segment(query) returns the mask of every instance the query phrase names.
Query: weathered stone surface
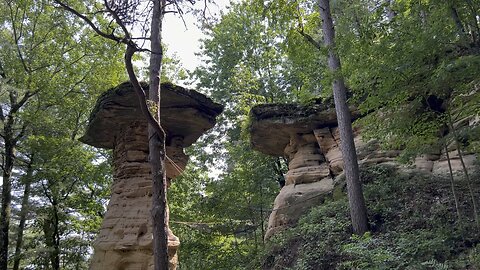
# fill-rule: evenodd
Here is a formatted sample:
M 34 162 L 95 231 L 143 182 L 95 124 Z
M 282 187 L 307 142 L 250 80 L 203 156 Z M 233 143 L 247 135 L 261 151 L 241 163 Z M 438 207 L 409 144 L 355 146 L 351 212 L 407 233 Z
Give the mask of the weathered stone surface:
M 269 218 L 268 227 L 265 238 L 269 238 L 271 235 L 287 226 L 291 226 L 295 224 L 302 215 L 312 207 L 323 203 L 324 199 L 324 195 L 330 193 L 333 189 L 333 180 L 330 178 L 324 178 L 322 181 L 305 184 L 293 185 L 287 185 L 282 188 L 274 203 L 274 208 Z
M 323 163 L 323 164 L 315 166 L 302 167 L 300 168 L 289 170 L 285 176 L 286 185 L 297 184 L 295 185 L 306 183 L 316 182 L 321 180 L 326 177 L 330 177 L 330 172 L 328 164 Z
M 94 244 L 94 253 L 90 267 L 93 270 L 111 269 L 116 270 L 153 270 L 153 240 L 151 213 L 152 195 L 152 185 L 150 167 L 148 160 L 148 145 L 147 124 L 139 109 L 138 102 L 130 84 L 123 84 L 118 87 L 108 91 L 99 98 L 96 108 L 91 114 L 90 123 L 86 134 L 81 140 L 96 147 L 113 148 L 114 156 L 114 167 L 112 193 L 100 231 Z M 188 161 L 188 156 L 183 152 L 184 147 L 191 145 L 201 134 L 215 124 L 215 118 L 223 108 L 199 93 L 170 85 L 162 85 L 162 127 L 167 131 L 166 144 L 166 175 L 169 183 L 183 171 Z M 175 270 L 178 262 L 177 250 L 180 244 L 179 240 L 169 228 L 168 247 L 170 269 Z
M 314 144 L 309 144 L 305 145 L 299 149 L 293 154 L 293 158 L 290 160 L 289 164 L 289 168 L 290 170 L 308 166 L 315 166 L 325 161 L 325 157 L 320 153 L 320 149 Z
M 338 147 L 338 145 L 331 132 L 330 128 L 326 127 L 321 129 L 316 129 L 313 131 L 315 135 L 318 144 L 322 152 L 327 153 L 330 149 L 334 147 Z
M 421 170 L 428 172 L 432 172 L 434 163 L 434 161 L 429 159 L 424 155 L 417 157 L 415 159 L 414 165 L 415 163 L 415 167 Z
M 314 129 L 320 129 L 326 127 L 333 127 L 337 125 L 337 121 L 335 111 L 333 104 L 317 104 L 306 106 L 295 104 L 266 104 L 253 107 L 250 113 L 251 123 L 249 128 L 251 136 L 251 143 L 254 148 L 263 153 L 274 156 L 283 156 L 285 147 L 290 143 L 291 136 L 299 134 L 312 134 Z M 356 119 L 359 115 L 358 111 L 352 107 L 352 119 Z
M 433 163 L 432 173 L 437 174 L 444 175 L 449 173 L 448 161 L 444 153 L 440 158 Z M 453 173 L 463 173 L 463 167 L 460 159 L 456 150 L 451 152 L 449 152 L 450 157 L 450 161 L 452 168 Z M 468 171 L 472 172 L 476 168 L 475 165 L 476 159 L 475 155 L 471 154 L 467 154 L 463 156 L 463 160 Z
M 266 238 L 285 227 L 294 225 L 299 216 L 310 207 L 321 202 L 321 199 L 312 204 L 307 200 L 303 200 L 314 194 L 324 194 L 331 191 L 333 185 L 322 185 L 321 189 L 317 185 L 343 173 L 344 165 L 340 148 L 340 138 L 336 120 L 335 110 L 331 104 L 327 105 L 316 104 L 312 106 L 306 106 L 287 104 L 273 104 L 268 105 L 258 105 L 252 109 L 250 130 L 251 134 L 251 143 L 254 149 L 269 155 L 286 157 L 289 162 L 289 169 L 285 176 L 286 185 L 280 192 L 275 201 L 275 208 L 270 217 Z M 396 160 L 400 154 L 400 150 L 382 150 L 377 141 L 373 140 L 366 142 L 361 138 L 360 129 L 354 128 L 354 138 L 359 165 L 382 164 L 388 164 L 399 165 Z M 414 163 L 417 169 L 440 174 L 448 173 L 448 167 L 444 152 L 441 156 L 438 150 L 432 149 L 429 153 L 417 158 Z M 453 170 L 457 172 L 463 170 L 456 152 L 456 144 L 448 145 Z M 472 168 L 476 157 L 472 155 L 465 155 L 465 163 L 468 168 Z M 468 125 L 472 122 L 471 118 L 457 122 L 456 127 Z M 352 109 L 354 119 L 359 116 L 358 112 Z
M 172 138 L 179 137 L 183 138 L 183 147 L 191 146 L 203 133 L 214 126 L 215 122 L 215 117 L 222 112 L 223 108 L 220 104 L 215 103 L 205 96 L 195 91 L 186 89 L 166 83 L 161 85 L 161 119 L 162 125 L 166 132 L 168 137 Z M 114 146 L 112 138 L 118 135 L 121 130 L 122 123 L 129 123 L 135 121 L 144 121 L 145 118 L 141 112 L 137 96 L 129 82 L 127 82 L 107 91 L 99 97 L 96 106 L 91 114 L 87 132 L 80 140 L 95 147 L 113 149 Z M 148 91 L 148 84 L 142 84 L 143 88 Z

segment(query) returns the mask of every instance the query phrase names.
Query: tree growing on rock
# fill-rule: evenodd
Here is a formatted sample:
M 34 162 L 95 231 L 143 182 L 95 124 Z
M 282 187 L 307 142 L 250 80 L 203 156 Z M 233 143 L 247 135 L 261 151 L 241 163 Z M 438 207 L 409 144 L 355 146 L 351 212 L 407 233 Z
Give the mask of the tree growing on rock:
M 333 86 L 333 92 L 341 143 L 341 148 L 344 164 L 344 168 L 347 184 L 347 191 L 348 195 L 351 219 L 354 233 L 359 234 L 365 233 L 368 229 L 367 213 L 361 183 L 359 177 L 359 170 L 357 157 L 355 147 L 350 112 L 347 103 L 345 82 L 341 73 L 341 63 L 339 57 L 335 51 L 335 32 L 331 13 L 329 0 L 319 0 L 320 15 L 322 20 L 322 24 L 324 43 L 328 50 L 328 65 L 331 71 L 334 75 Z
M 168 226 L 167 200 L 166 193 L 167 183 L 165 169 L 165 160 L 166 156 L 165 143 L 166 134 L 160 123 L 160 79 L 162 70 L 163 50 L 161 41 L 162 37 L 162 20 L 166 13 L 182 13 L 179 0 L 159 0 L 145 1 L 141 0 L 125 1 L 105 0 L 101 5 L 95 1 L 84 8 L 88 9 L 97 7 L 96 12 L 84 13 L 72 4 L 61 0 L 53 0 L 56 4 L 80 18 L 95 31 L 98 35 L 125 45 L 125 65 L 129 79 L 139 99 L 141 109 L 148 122 L 149 152 L 149 161 L 151 166 L 153 191 L 152 198 L 152 207 L 151 211 L 153 228 L 153 238 L 154 266 L 156 270 L 168 270 Z M 150 52 L 149 81 L 149 90 L 143 89 L 136 75 L 132 60 L 137 52 Z M 141 29 L 142 35 L 138 37 L 134 36 L 135 30 Z M 145 49 L 143 45 L 147 39 L 150 43 L 150 49 Z M 186 2 L 193 4 L 195 0 L 187 0 Z M 151 12 L 151 20 L 146 18 Z M 96 14 L 91 17 L 85 14 Z M 143 10 L 140 14 L 137 10 Z

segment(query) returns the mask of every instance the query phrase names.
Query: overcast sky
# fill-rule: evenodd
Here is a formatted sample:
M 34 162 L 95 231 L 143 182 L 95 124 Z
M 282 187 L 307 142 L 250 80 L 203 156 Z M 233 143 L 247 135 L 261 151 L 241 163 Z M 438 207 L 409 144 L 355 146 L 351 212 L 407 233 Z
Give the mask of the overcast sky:
M 199 65 L 200 62 L 197 56 L 195 56 L 195 52 L 199 52 L 199 47 L 200 45 L 199 40 L 204 36 L 201 31 L 197 26 L 197 19 L 191 14 L 184 14 L 185 24 L 178 16 L 171 14 L 167 14 L 164 18 L 163 32 L 162 35 L 163 41 L 168 47 L 168 54 L 171 55 L 175 52 L 185 68 L 192 70 Z M 230 0 L 215 0 L 215 4 L 209 4 L 208 9 L 208 16 L 219 16 L 221 10 L 225 10 L 229 4 Z M 197 1 L 196 8 L 203 9 L 204 1 Z

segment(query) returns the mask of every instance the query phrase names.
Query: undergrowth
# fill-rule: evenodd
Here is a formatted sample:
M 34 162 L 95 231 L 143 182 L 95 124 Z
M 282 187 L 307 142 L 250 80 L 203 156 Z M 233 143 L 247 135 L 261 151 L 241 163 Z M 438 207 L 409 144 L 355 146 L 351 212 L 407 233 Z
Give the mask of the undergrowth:
M 457 219 L 448 179 L 412 172 L 401 171 L 388 166 L 372 166 L 362 169 L 361 175 L 368 211 L 370 231 L 362 236 L 353 235 L 349 219 L 347 196 L 333 196 L 323 204 L 313 209 L 301 219 L 296 227 L 286 230 L 270 239 L 264 253 L 256 260 L 256 269 L 287 269 L 304 270 L 327 269 L 480 269 L 480 243 L 479 230 L 473 221 L 471 202 L 464 182 L 456 179 L 456 187 L 461 203 L 462 220 Z

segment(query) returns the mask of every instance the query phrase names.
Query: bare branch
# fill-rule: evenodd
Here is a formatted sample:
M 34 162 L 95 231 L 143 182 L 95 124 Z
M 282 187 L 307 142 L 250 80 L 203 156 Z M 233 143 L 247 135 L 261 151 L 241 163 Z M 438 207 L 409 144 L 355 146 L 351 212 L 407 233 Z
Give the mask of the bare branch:
M 165 136 L 165 132 L 158 121 L 152 115 L 147 106 L 147 104 L 145 92 L 142 87 L 137 78 L 133 67 L 132 60 L 134 53 L 138 51 L 136 48 L 129 45 L 125 53 L 125 62 L 126 68 L 129 78 L 138 97 L 140 102 L 140 107 L 142 112 L 147 119 L 148 123 L 152 125 L 156 131 L 159 136 Z
M 104 4 L 107 10 L 115 20 L 116 22 L 121 28 L 124 33 L 126 41 L 130 39 L 130 34 L 125 25 L 120 18 L 117 12 L 113 10 L 112 10 L 107 1 L 108 0 L 104 0 Z
M 302 28 L 301 30 L 298 30 L 298 33 L 302 35 L 306 41 L 307 41 L 315 47 L 320 50 L 322 47 L 323 46 L 310 35 L 304 32 Z
M 5 121 L 5 117 L 3 112 L 3 108 L 1 104 L 0 105 L 0 119 L 3 123 Z M 1 133 L 0 135 L 1 137 Z
M 3 66 L 1 60 L 0 62 L 0 80 L 1 78 L 6 79 L 7 77 L 6 72 Z
M 54 199 L 53 201 L 52 196 L 48 190 L 49 188 L 46 187 L 43 180 L 41 182 L 40 180 L 44 193 L 44 194 L 47 198 L 50 203 L 52 204 L 54 203 Z
M 23 138 L 26 132 L 27 124 L 25 123 L 23 123 L 21 130 L 18 134 L 18 135 L 13 138 L 13 141 L 15 145 L 19 140 Z
M 20 42 L 22 35 L 23 24 L 21 24 L 20 31 L 17 30 L 16 20 L 18 13 L 18 9 L 14 12 L 11 4 L 10 2 L 8 3 L 10 14 L 10 18 L 12 22 L 12 26 L 15 43 L 16 47 L 17 53 L 24 69 L 27 73 L 30 73 L 30 70 L 26 64 L 25 60 L 22 53 L 20 46 Z
M 59 0 L 54 0 L 54 2 L 61 6 L 64 9 L 70 12 L 80 18 L 85 22 L 99 35 L 105 38 L 118 42 L 125 43 L 125 38 L 123 38 L 116 36 L 112 33 L 110 34 L 106 33 L 101 30 L 94 24 L 92 20 L 91 20 L 87 17 L 71 7 Z
M 39 90 L 37 90 L 33 92 L 29 91 L 27 91 L 22 98 L 17 104 L 16 99 L 14 96 L 15 102 L 12 102 L 11 107 L 10 113 L 9 114 L 11 115 L 17 112 L 28 100 L 39 92 Z M 14 95 L 13 92 L 14 91 L 11 91 L 11 95 Z
M 302 23 L 302 18 L 299 6 L 297 4 L 297 9 L 298 15 L 297 13 L 298 27 L 297 32 L 304 37 L 304 39 L 318 49 L 321 50 L 322 46 L 319 42 L 315 40 L 312 36 L 306 33 L 305 34 L 304 28 L 303 21 Z

